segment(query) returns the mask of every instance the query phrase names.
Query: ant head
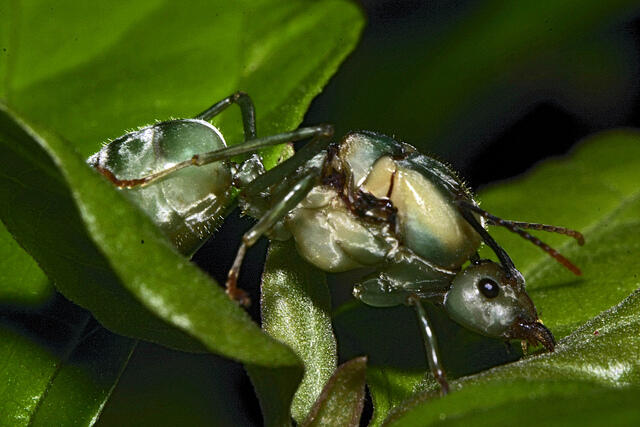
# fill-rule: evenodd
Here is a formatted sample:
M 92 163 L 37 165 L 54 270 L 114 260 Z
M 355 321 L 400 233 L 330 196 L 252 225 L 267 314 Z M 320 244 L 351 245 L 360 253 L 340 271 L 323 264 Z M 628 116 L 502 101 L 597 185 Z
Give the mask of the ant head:
M 548 350 L 552 350 L 555 343 L 551 333 L 539 320 L 535 306 L 525 290 L 524 279 L 520 272 L 514 268 L 507 272 L 500 264 L 487 260 L 469 266 L 454 278 L 452 285 L 445 298 L 445 306 L 451 318 L 467 328 L 487 336 L 498 338 L 526 340 L 530 344 L 542 343 Z

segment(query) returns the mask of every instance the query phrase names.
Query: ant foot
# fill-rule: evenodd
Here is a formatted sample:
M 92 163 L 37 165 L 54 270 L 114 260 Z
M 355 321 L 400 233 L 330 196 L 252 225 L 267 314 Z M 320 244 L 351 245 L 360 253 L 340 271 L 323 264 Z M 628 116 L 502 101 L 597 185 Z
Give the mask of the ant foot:
M 241 289 L 235 287 L 233 288 L 227 288 L 226 293 L 230 298 L 244 307 L 247 308 L 251 305 L 251 300 L 247 292 Z

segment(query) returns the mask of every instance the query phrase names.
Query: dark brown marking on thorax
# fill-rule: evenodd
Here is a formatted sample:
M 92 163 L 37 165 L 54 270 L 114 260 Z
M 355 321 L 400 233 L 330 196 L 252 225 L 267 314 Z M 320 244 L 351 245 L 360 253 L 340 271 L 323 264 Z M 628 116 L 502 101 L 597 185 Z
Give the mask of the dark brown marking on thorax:
M 392 191 L 395 172 L 392 176 L 390 188 L 388 192 L 388 196 L 384 198 L 379 198 L 368 192 L 359 189 L 355 189 L 351 186 L 347 185 L 347 178 L 345 173 L 340 166 L 343 163 L 338 160 L 339 152 L 339 145 L 333 144 L 327 148 L 327 157 L 324 164 L 321 179 L 322 185 L 330 186 L 335 189 L 352 213 L 363 219 L 379 224 L 389 224 L 392 230 L 395 230 L 397 210 L 393 205 L 390 199 L 390 195 Z
M 389 199 L 391 199 L 391 198 L 393 191 L 395 179 L 397 171 L 397 168 L 391 175 L 389 189 L 388 189 L 386 197 Z

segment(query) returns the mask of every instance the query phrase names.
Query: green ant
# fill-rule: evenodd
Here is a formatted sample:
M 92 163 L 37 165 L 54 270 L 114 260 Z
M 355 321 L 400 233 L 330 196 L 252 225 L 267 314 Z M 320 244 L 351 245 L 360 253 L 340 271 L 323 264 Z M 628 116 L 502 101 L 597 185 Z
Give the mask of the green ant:
M 310 263 L 327 272 L 342 272 L 363 267 L 373 268 L 376 272 L 363 278 L 354 286 L 353 295 L 368 305 L 382 307 L 405 304 L 415 307 L 423 335 L 430 369 L 446 395 L 449 388 L 438 354 L 437 343 L 422 301 L 442 305 L 453 320 L 469 329 L 490 337 L 522 340 L 524 345 L 541 345 L 553 352 L 555 341 L 553 335 L 539 320 L 535 306 L 525 290 L 525 280 L 510 258 L 485 229 L 486 225 L 502 226 L 537 245 L 578 276 L 579 269 L 553 249 L 525 231 L 531 229 L 560 233 L 576 238 L 581 245 L 585 241 L 579 232 L 562 227 L 504 220 L 483 210 L 454 171 L 441 162 L 418 152 L 414 147 L 377 133 L 365 131 L 349 133 L 337 143 L 332 143 L 333 127 L 328 125 L 305 127 L 289 132 L 257 138 L 255 110 L 249 95 L 238 92 L 216 103 L 193 119 L 179 119 L 157 123 L 127 134 L 109 143 L 88 159 L 89 163 L 118 187 L 130 189 L 125 194 L 146 212 L 183 254 L 190 255 L 209 237 L 233 198 L 233 188 L 239 189 L 238 203 L 245 213 L 257 219 L 257 223 L 244 235 L 226 283 L 226 291 L 231 298 L 247 306 L 249 299 L 236 283 L 245 252 L 263 235 L 276 240 L 294 239 L 299 252 Z M 266 173 L 258 155 L 254 154 L 240 164 L 232 164 L 230 158 L 266 147 L 306 139 L 312 140 L 292 157 Z M 238 104 L 242 114 L 245 142 L 228 148 L 222 135 L 209 121 L 232 104 Z M 483 241 L 496 253 L 499 262 L 479 258 L 477 251 Z

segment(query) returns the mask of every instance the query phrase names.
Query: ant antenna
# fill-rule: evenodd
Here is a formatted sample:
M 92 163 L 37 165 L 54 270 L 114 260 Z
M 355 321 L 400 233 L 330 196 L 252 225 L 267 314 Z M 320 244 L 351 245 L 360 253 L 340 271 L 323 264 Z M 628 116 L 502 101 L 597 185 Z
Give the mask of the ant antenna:
M 534 229 L 566 235 L 575 238 L 581 247 L 584 243 L 584 236 L 579 232 L 568 228 L 544 224 L 523 222 L 505 220 L 491 214 L 477 206 L 467 202 L 463 202 L 465 207 L 481 215 L 490 225 L 501 226 L 519 235 L 542 249 L 566 268 L 577 275 L 582 275 L 581 270 L 565 257 L 545 243 L 522 229 Z
M 471 212 L 464 209 L 460 210 L 462 215 L 482 238 L 485 242 L 494 252 L 497 256 L 503 268 L 508 276 L 516 276 L 517 270 L 511 259 L 503 248 L 499 246 L 495 240 L 490 235 L 471 213 Z

